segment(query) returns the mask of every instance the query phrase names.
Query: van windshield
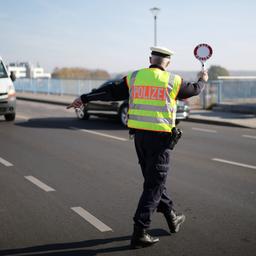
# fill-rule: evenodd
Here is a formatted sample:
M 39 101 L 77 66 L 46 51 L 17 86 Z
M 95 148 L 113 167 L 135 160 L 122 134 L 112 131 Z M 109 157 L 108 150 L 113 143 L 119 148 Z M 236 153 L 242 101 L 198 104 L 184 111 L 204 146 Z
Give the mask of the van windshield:
M 8 75 L 4 66 L 1 60 L 0 61 L 0 78 L 7 78 L 8 76 Z

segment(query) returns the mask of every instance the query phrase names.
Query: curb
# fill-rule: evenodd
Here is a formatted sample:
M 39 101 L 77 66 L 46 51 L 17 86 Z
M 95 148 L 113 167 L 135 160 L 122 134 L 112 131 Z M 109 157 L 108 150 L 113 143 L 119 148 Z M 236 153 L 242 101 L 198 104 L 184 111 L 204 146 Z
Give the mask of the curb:
M 207 124 L 223 126 L 235 127 L 246 128 L 254 129 L 254 128 L 243 125 L 241 125 L 233 123 L 222 121 L 209 120 L 205 119 L 201 119 L 190 117 L 188 118 L 183 120 L 183 121 L 190 122 L 200 123 Z

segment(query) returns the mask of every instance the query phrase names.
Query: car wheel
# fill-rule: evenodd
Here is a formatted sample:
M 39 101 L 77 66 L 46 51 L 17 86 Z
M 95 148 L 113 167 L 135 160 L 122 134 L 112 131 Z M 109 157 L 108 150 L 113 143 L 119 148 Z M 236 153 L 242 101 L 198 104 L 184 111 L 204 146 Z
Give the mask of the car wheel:
M 82 108 L 76 108 L 75 111 L 76 115 L 79 120 L 88 120 L 89 118 L 89 114 Z
M 127 127 L 128 117 L 128 105 L 122 105 L 119 111 L 119 119 L 121 123 L 124 127 Z
M 88 120 L 90 116 L 90 115 L 86 113 L 87 114 L 84 114 L 83 118 L 80 120 Z
M 13 114 L 7 114 L 3 116 L 5 116 L 5 120 L 8 121 L 14 121 L 15 119 L 15 113 L 11 113 Z

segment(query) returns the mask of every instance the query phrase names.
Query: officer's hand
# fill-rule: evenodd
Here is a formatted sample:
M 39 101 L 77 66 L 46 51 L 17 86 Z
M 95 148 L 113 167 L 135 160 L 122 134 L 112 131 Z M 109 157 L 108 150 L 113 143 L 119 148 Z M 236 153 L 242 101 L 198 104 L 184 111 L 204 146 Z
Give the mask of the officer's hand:
M 79 108 L 82 104 L 83 106 L 83 103 L 80 97 L 76 99 L 75 99 L 72 103 L 65 108 L 69 109 L 73 107 L 74 108 Z
M 205 71 L 200 71 L 198 75 L 198 78 L 204 81 L 205 82 L 209 81 L 208 80 L 208 73 L 205 69 Z

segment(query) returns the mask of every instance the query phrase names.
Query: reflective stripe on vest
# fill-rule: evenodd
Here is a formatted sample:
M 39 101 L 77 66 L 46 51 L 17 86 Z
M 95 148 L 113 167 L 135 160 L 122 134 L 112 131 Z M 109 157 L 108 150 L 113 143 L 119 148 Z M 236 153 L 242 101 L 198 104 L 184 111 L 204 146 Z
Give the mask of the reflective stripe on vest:
M 148 130 L 170 132 L 175 125 L 176 113 L 176 97 L 180 88 L 181 80 L 179 76 L 170 74 L 169 72 L 154 68 L 149 68 L 136 71 L 127 75 L 127 81 L 129 88 L 129 110 L 128 127 Z

